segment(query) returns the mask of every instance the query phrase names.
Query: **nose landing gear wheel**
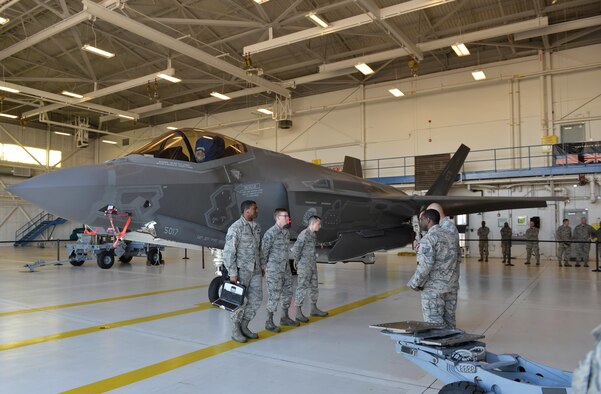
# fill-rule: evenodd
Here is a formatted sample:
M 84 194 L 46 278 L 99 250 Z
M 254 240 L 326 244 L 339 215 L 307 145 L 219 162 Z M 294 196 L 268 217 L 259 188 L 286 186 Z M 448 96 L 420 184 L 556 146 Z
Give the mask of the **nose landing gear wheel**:
M 162 254 L 157 248 L 154 248 L 150 249 L 147 255 L 147 265 L 160 265 L 162 260 Z
M 223 285 L 223 278 L 219 276 L 216 276 L 211 282 L 208 289 L 208 294 L 209 300 L 211 303 L 215 301 L 220 297 Z

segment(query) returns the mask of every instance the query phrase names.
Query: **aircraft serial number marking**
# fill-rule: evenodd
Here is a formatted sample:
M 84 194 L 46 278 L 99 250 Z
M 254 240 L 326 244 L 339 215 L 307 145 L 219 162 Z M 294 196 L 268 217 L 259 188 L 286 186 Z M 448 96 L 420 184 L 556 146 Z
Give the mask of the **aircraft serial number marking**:
M 174 236 L 178 234 L 179 232 L 179 228 L 172 227 L 168 226 L 165 226 L 164 229 L 164 234 L 166 234 Z

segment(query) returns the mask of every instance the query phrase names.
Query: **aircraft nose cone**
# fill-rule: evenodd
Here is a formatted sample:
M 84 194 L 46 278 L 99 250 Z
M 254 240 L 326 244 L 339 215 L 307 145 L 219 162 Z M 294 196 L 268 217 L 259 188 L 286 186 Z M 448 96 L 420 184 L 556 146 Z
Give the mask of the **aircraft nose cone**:
M 99 201 L 104 194 L 109 181 L 109 169 L 104 165 L 93 165 L 61 170 L 37 176 L 22 183 L 8 187 L 9 192 L 18 196 L 57 216 L 83 223 L 91 223 L 96 214 L 93 208 L 95 202 Z

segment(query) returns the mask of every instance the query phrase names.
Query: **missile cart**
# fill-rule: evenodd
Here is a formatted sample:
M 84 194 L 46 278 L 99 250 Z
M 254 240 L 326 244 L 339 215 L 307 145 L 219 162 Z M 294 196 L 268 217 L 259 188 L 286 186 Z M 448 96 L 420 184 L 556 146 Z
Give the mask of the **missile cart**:
M 380 329 L 381 333 L 390 337 L 395 343 L 397 352 L 432 375 L 445 384 L 439 393 L 444 394 L 457 394 L 461 393 L 480 394 L 571 394 L 572 373 L 549 367 L 526 359 L 516 354 L 496 354 L 486 351 L 486 345 L 480 341 L 484 335 L 470 334 L 458 329 L 446 329 L 443 325 L 418 321 L 405 321 L 393 323 L 376 324 L 369 327 Z

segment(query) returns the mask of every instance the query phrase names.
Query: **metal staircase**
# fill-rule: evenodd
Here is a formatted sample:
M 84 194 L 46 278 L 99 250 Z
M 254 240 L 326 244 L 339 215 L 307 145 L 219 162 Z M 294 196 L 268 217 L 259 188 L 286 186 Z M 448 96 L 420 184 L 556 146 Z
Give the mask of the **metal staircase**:
M 52 214 L 45 212 L 41 212 L 41 213 L 17 230 L 15 234 L 15 240 L 14 246 L 24 246 L 39 236 L 48 229 L 51 229 L 49 236 L 51 236 L 56 226 L 64 223 L 68 220 L 59 217 L 55 218 Z

